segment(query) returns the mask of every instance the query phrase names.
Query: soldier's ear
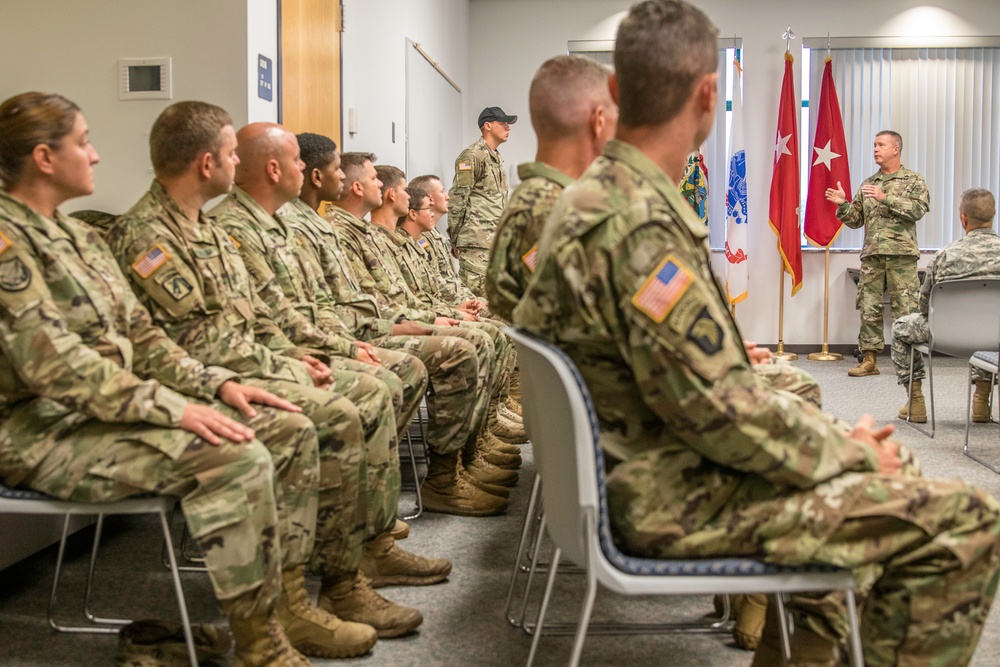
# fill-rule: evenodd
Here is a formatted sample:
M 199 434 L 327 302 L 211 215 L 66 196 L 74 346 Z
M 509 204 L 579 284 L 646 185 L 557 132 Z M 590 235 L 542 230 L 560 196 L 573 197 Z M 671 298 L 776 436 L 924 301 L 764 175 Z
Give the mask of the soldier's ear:
M 216 162 L 214 157 L 210 151 L 207 151 L 199 155 L 195 160 L 197 172 L 200 177 L 207 180 L 211 178 L 212 174 L 212 169 Z
M 322 172 L 319 168 L 314 168 L 309 172 L 308 179 L 309 181 L 315 189 L 321 188 L 322 184 Z

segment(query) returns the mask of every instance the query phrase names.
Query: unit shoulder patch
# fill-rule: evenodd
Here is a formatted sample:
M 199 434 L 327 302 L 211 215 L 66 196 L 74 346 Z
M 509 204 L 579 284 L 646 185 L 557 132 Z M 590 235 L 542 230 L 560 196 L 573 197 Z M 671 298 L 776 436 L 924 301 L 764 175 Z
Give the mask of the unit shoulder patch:
M 132 264 L 132 267 L 141 278 L 146 279 L 166 263 L 170 256 L 161 245 L 157 244 L 151 248 L 141 257 Z
M 0 261 L 0 289 L 10 292 L 17 292 L 22 291 L 30 285 L 32 277 L 31 271 L 21 258 L 16 256 L 4 261 Z
M 181 275 L 179 271 L 172 269 L 161 276 L 157 280 L 171 297 L 178 301 L 182 300 L 187 296 L 192 293 L 193 287 L 187 279 Z
M 632 297 L 631 301 L 635 307 L 652 319 L 656 323 L 662 322 L 694 281 L 694 275 L 673 255 L 667 255 L 648 276 L 641 286 Z
M 687 331 L 687 338 L 693 342 L 707 355 L 714 355 L 722 349 L 723 333 L 721 326 L 709 315 L 707 307 L 703 307 L 696 318 Z

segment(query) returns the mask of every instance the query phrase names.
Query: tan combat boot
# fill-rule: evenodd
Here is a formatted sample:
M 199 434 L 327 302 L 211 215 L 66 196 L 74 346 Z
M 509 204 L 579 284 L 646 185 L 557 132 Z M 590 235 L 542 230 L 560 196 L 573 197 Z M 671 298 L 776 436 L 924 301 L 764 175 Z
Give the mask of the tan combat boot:
M 297 650 L 308 656 L 333 659 L 355 657 L 367 653 L 377 641 L 376 629 L 364 624 L 344 621 L 320 608 L 313 602 L 305 588 L 304 567 L 300 566 L 282 572 L 283 592 L 277 608 L 277 615 L 288 639 Z
M 346 577 L 337 581 L 324 580 L 319 596 L 319 604 L 321 608 L 343 619 L 366 624 L 376 629 L 379 638 L 393 638 L 411 633 L 422 623 L 423 617 L 418 610 L 394 603 L 379 595 L 371 586 L 367 578 L 359 571 L 352 577 Z
M 389 535 L 396 541 L 406 539 L 409 535 L 410 529 L 409 524 L 397 518 L 395 521 L 393 526 L 390 530 Z
M 514 413 L 523 419 L 523 409 L 521 403 L 516 400 L 512 395 L 508 395 L 504 402 L 505 406 Z
M 972 421 L 976 423 L 988 423 L 990 420 L 990 399 L 992 391 L 992 382 L 989 380 L 979 380 L 975 382 L 975 392 L 972 399 Z
M 731 604 L 735 621 L 733 635 L 735 642 L 740 648 L 752 651 L 756 649 L 760 642 L 765 622 L 768 601 L 766 594 L 742 594 L 731 596 Z
M 518 472 L 511 470 L 502 469 L 487 461 L 483 456 L 483 450 L 488 447 L 485 440 L 485 434 L 481 432 L 477 437 L 475 444 L 475 450 L 471 453 L 463 453 L 463 463 L 467 473 L 486 483 L 508 487 L 516 484 L 518 480 Z
M 816 634 L 806 627 L 796 626 L 791 638 L 791 660 L 786 663 L 783 661 L 777 611 L 777 606 L 768 595 L 766 618 L 760 641 L 755 651 L 753 660 L 750 667 L 779 667 L 784 664 L 788 667 L 837 667 L 839 658 L 839 648 L 836 643 Z
M 313 664 L 291 645 L 279 621 L 276 613 L 268 611 L 248 618 L 238 618 L 230 615 L 229 622 L 235 645 L 233 667 L 309 667 Z
M 420 488 L 425 510 L 464 516 L 491 516 L 503 513 L 507 508 L 508 504 L 506 499 L 487 492 L 468 481 L 464 475 L 460 474 L 459 452 L 440 454 L 428 450 L 428 473 Z
M 485 430 L 481 432 L 483 445 L 482 454 L 484 459 L 496 466 L 509 470 L 516 470 L 521 467 L 522 461 L 519 448 L 505 443 L 488 431 Z
M 877 364 L 876 357 L 876 351 L 864 351 L 863 360 L 855 367 L 848 371 L 848 375 L 852 377 L 862 377 L 880 374 Z
M 460 457 L 458 465 L 458 469 L 459 475 L 469 483 L 489 494 L 505 499 L 509 499 L 510 495 L 510 490 L 506 487 L 501 486 L 484 482 L 471 475 L 465 468 Z
M 510 444 L 522 444 L 528 442 L 527 434 L 519 417 L 497 400 L 493 400 L 490 405 L 488 415 L 488 429 L 501 440 Z M 517 416 L 517 420 L 511 418 Z
M 900 419 L 906 420 L 909 415 L 909 421 L 915 423 L 926 423 L 927 419 L 927 415 L 925 401 L 922 391 L 922 380 L 914 380 L 912 383 L 912 389 L 907 401 L 899 410 L 897 416 Z
M 422 557 L 408 552 L 398 547 L 389 533 L 384 533 L 365 543 L 360 569 L 370 581 L 373 589 L 389 585 L 406 585 L 415 586 L 436 584 L 447 578 L 452 569 L 452 563 L 446 559 Z

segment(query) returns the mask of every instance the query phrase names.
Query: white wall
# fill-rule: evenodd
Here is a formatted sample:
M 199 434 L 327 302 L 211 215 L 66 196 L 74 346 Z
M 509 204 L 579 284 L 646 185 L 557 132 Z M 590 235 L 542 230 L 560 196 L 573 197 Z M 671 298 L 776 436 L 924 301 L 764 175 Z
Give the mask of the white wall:
M 405 167 L 406 87 L 406 38 L 418 43 L 456 82 L 463 92 L 463 113 L 468 116 L 467 109 L 470 74 L 468 52 L 469 0 L 345 0 L 345 31 L 342 36 L 343 76 L 344 150 L 349 151 L 368 151 L 376 153 L 380 163 Z M 358 133 L 352 136 L 347 132 L 347 115 L 350 108 L 357 109 Z M 396 128 L 395 143 L 392 139 L 392 122 Z M 470 127 L 475 130 L 476 119 L 474 115 Z
M 752 235 L 750 241 L 750 297 L 737 307 L 737 318 L 746 337 L 769 344 L 777 340 L 779 259 L 774 236 L 766 221 L 779 89 L 783 70 L 784 30 L 790 24 L 798 38 L 792 48 L 793 54 L 800 50 L 802 37 L 849 36 L 964 35 L 996 34 L 1000 28 L 1000 3 L 991 0 L 903 1 L 873 3 L 866 0 L 845 0 L 832 4 L 775 0 L 703 0 L 697 5 L 713 18 L 722 36 L 737 35 L 744 39 L 744 101 Z M 466 125 L 475 128 L 475 114 L 484 106 L 496 104 L 527 119 L 527 90 L 534 71 L 546 58 L 566 52 L 568 39 L 613 39 L 622 14 L 633 3 L 629 0 L 472 0 L 470 16 L 470 57 L 472 86 L 468 100 L 469 116 Z M 786 345 L 819 344 L 822 340 L 824 254 L 806 251 L 803 258 L 804 270 L 803 287 L 793 299 L 786 281 L 784 341 Z M 856 341 L 859 319 L 854 307 L 855 289 L 845 274 L 846 267 L 860 265 L 856 253 L 831 255 L 830 344 L 850 344 Z M 510 141 L 500 149 L 509 163 L 533 159 L 535 144 L 530 125 L 518 123 L 512 130 Z M 870 155 L 850 157 L 864 161 L 876 170 Z M 716 270 L 723 270 L 724 258 L 716 254 Z M 925 266 L 931 257 L 923 256 L 919 265 Z M 800 143 L 809 142 L 800 129 Z
M 96 167 L 96 191 L 93 196 L 67 202 L 65 211 L 89 208 L 122 213 L 142 195 L 153 178 L 148 156 L 148 130 L 160 111 L 173 101 L 193 99 L 214 103 L 230 111 L 238 127 L 250 120 L 276 119 L 275 104 L 256 100 L 256 54 L 262 53 L 276 59 L 276 0 L 170 0 L 89 0 L 82 2 L 59 0 L 4 0 L 0 20 L 0 61 L 5 62 L 0 80 L 0 100 L 31 89 L 61 93 L 80 105 L 91 127 L 91 138 L 103 161 Z M 116 69 L 119 57 L 171 56 L 173 69 L 173 100 L 118 101 Z

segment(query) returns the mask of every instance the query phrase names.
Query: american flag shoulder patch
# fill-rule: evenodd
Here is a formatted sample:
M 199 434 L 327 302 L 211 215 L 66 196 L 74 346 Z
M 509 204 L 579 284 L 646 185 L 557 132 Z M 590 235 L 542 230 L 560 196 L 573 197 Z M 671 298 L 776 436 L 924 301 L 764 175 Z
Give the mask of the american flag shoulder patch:
M 425 248 L 428 244 L 428 242 L 426 238 L 422 237 L 418 239 L 417 243 L 421 248 Z
M 662 322 L 692 283 L 694 278 L 690 271 L 672 255 L 668 255 L 651 273 L 631 299 L 633 305 L 652 319 L 656 324 Z
M 521 257 L 522 261 L 533 274 L 535 270 L 537 260 L 538 250 L 537 244 L 528 249 L 530 250 Z
M 470 162 L 460 162 L 458 165 L 457 169 L 460 171 L 472 170 L 472 163 Z
M 0 255 L 7 250 L 12 246 L 12 243 L 8 237 L 1 232 L 0 233 Z
M 146 279 L 167 262 L 170 256 L 159 244 L 156 244 L 133 264 L 132 267 L 141 278 Z

